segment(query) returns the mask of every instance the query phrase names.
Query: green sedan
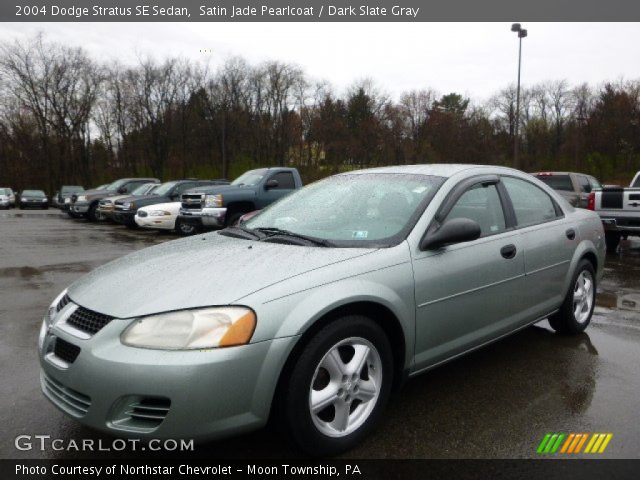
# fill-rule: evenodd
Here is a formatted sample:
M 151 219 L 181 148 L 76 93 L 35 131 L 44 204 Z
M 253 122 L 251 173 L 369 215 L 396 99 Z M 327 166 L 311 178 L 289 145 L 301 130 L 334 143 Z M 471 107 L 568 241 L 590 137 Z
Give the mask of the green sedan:
M 166 243 L 133 253 L 99 268 L 72 284 L 54 300 L 45 316 L 39 340 L 42 391 L 47 398 L 68 415 L 85 425 L 123 437 L 213 439 L 259 428 L 273 415 L 299 448 L 313 455 L 332 455 L 351 448 L 380 422 L 391 391 L 409 378 L 544 319 L 560 334 L 579 334 L 589 325 L 605 256 L 604 230 L 596 213 L 576 209 L 535 177 L 509 168 L 469 165 L 419 165 L 370 169 L 332 176 L 292 193 L 239 226 Z

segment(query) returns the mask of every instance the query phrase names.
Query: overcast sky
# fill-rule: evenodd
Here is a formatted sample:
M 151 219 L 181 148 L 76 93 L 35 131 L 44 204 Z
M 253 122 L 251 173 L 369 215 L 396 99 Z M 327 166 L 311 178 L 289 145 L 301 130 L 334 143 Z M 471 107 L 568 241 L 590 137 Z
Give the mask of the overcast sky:
M 254 64 L 268 59 L 292 62 L 302 66 L 311 78 L 328 80 L 339 93 L 357 79 L 372 78 L 380 88 L 394 96 L 405 90 L 431 87 L 443 93 L 461 92 L 480 100 L 515 80 L 517 71 L 517 37 L 505 23 L 74 23 L 0 23 L 0 40 L 20 38 L 43 32 L 49 39 L 83 47 L 98 59 L 118 59 L 125 63 L 134 63 L 138 54 L 157 56 L 182 56 L 216 65 L 233 55 L 241 55 Z M 550 79 L 565 79 L 574 84 L 586 81 L 595 86 L 605 80 L 640 79 L 640 23 L 522 23 L 530 34 L 523 42 L 523 85 Z

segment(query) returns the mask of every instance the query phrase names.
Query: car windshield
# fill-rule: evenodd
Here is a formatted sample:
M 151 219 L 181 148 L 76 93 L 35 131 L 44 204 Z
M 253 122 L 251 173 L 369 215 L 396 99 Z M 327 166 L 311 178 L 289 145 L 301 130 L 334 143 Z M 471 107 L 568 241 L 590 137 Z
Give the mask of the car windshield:
M 550 187 L 555 190 L 569 191 L 573 191 L 574 189 L 569 175 L 537 175 L 537 178 L 546 184 Z
M 151 183 L 147 183 L 142 185 L 141 185 L 132 191 L 131 195 L 144 195 L 149 194 L 153 192 L 155 193 L 156 188 L 156 184 Z
M 10 193 L 9 189 L 5 188 L 0 188 L 0 195 L 10 195 Z
M 22 196 L 42 197 L 46 196 L 45 195 L 45 193 L 43 191 L 39 190 L 25 190 L 24 192 L 23 190 Z
M 268 169 L 257 169 L 255 170 L 247 171 L 239 177 L 232 182 L 231 181 L 231 185 L 239 186 L 241 185 L 254 186 L 258 184 L 262 179 L 265 175 Z
M 338 175 L 312 184 L 282 199 L 243 224 L 244 228 L 256 230 L 280 229 L 291 233 L 328 241 L 337 246 L 391 246 L 404 239 L 443 181 L 443 177 L 408 174 L 368 173 Z
M 84 188 L 81 186 L 64 186 L 60 189 L 62 194 L 69 193 L 76 193 L 84 191 Z
M 127 179 L 122 179 L 115 181 L 107 186 L 105 189 L 109 191 L 116 191 L 127 182 Z
M 160 196 L 164 196 L 170 192 L 173 187 L 174 189 L 175 185 L 179 182 L 175 181 L 170 181 L 172 182 L 166 182 L 160 185 L 155 189 L 153 193 Z

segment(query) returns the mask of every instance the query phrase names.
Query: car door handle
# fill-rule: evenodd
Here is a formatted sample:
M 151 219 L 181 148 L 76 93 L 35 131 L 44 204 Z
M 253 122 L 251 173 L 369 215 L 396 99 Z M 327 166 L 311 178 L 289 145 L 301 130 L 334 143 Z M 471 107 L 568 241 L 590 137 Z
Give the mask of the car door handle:
M 516 245 L 510 244 L 509 245 L 503 246 L 500 251 L 501 255 L 506 259 L 512 259 L 516 256 L 517 250 L 515 246 Z
M 573 240 L 575 239 L 576 233 L 574 229 L 569 229 L 566 231 L 566 235 L 568 239 Z

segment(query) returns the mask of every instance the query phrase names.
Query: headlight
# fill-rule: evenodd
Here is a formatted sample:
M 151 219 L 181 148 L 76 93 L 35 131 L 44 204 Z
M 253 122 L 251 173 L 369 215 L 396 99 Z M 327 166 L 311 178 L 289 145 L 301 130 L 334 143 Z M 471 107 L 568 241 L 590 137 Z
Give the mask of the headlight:
M 65 295 L 67 294 L 67 289 L 65 289 L 55 298 L 48 308 L 47 312 L 44 319 L 48 326 L 49 325 L 54 322 L 53 321 L 57 313 L 57 306 Z
M 222 207 L 223 205 L 223 197 L 220 193 L 215 195 L 206 195 L 205 198 L 205 207 L 208 208 L 215 208 Z
M 256 317 L 253 311 L 244 307 L 217 307 L 203 309 L 179 311 L 145 317 L 136 320 L 121 334 L 121 343 L 130 346 L 154 349 L 173 350 L 202 349 L 242 345 L 248 343 L 255 329 L 256 323 Z
M 25 198 L 21 198 L 21 202 L 26 202 L 26 199 Z
M 155 210 L 150 212 L 149 211 L 149 216 L 155 216 L 153 217 L 162 216 L 167 216 L 171 215 L 171 213 L 167 211 L 159 210 Z
M 126 202 L 122 204 L 123 209 L 128 210 L 130 210 L 134 208 L 135 206 L 135 202 Z
M 86 202 L 87 200 L 87 196 L 85 195 L 81 195 L 77 197 L 76 201 L 79 202 Z

